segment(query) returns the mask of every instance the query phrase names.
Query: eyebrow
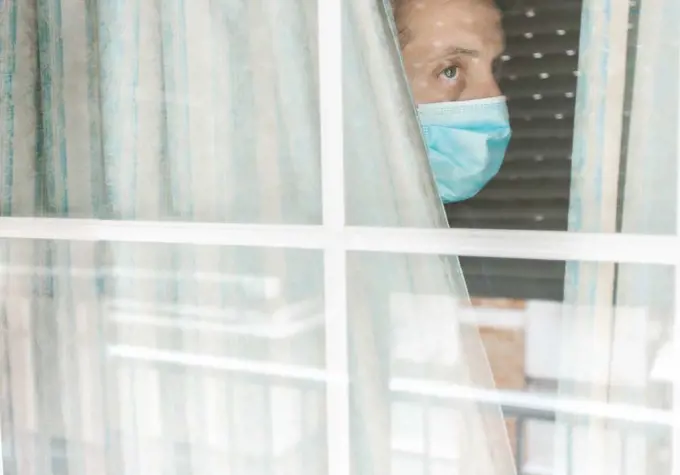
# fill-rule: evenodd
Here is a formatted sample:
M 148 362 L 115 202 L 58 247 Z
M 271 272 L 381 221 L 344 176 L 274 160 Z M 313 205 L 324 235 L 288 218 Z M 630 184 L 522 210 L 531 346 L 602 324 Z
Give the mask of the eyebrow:
M 479 51 L 470 49 L 452 46 L 443 50 L 442 54 L 439 56 L 447 56 L 460 55 L 474 57 L 479 57 L 480 55 Z
M 480 51 L 472 49 L 455 46 L 450 46 L 443 49 L 435 58 L 444 58 L 452 56 L 467 56 L 473 58 L 479 58 L 481 55 Z M 497 59 L 501 56 L 503 50 L 494 57 Z

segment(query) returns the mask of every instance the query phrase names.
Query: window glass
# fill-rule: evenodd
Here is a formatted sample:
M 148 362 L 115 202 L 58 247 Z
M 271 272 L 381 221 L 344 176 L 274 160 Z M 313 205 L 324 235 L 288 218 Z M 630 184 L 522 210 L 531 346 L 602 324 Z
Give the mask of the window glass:
M 0 362 L 0 410 L 4 473 L 29 474 L 109 473 L 156 473 L 195 474 L 217 469 L 230 473 L 326 473 L 325 383 L 326 379 L 323 304 L 321 253 L 313 251 L 144 244 L 102 244 L 15 240 L 8 243 L 0 269 L 0 293 L 3 297 Z
M 530 1 L 503 2 L 506 46 L 498 73 L 500 90 L 507 96 L 513 134 L 501 171 L 478 195 L 467 201 L 447 205 L 447 214 L 452 227 L 673 234 L 675 230 L 677 175 L 677 60 L 666 64 L 664 75 L 653 74 L 660 69 L 661 58 L 677 57 L 677 34 L 673 28 L 677 13 L 675 3 L 646 1 L 620 2 L 573 0 Z
M 596 465 L 598 473 L 633 474 L 671 474 L 672 395 L 673 365 L 671 358 L 672 329 L 675 316 L 673 308 L 673 267 L 656 265 L 570 262 L 591 270 L 610 268 L 618 274 L 618 287 L 597 305 L 579 305 L 568 299 L 453 299 L 423 282 L 408 288 L 395 277 L 381 280 L 385 308 L 391 327 L 389 338 L 389 376 L 393 473 L 399 473 L 401 461 L 426 473 L 447 465 L 450 474 L 465 470 L 469 453 L 476 450 L 478 439 L 470 440 L 475 424 L 468 419 L 471 407 L 493 411 L 497 398 L 500 402 L 519 474 L 577 474 Z M 475 381 L 460 377 L 460 363 L 477 350 L 458 336 L 467 332 L 480 334 L 498 393 L 489 390 Z M 424 265 L 434 256 L 422 257 L 361 253 L 353 254 L 350 261 L 373 267 L 387 263 L 413 266 Z
M 3 2 L 2 23 L 3 47 L 0 70 L 6 73 L 0 106 L 3 128 L 0 137 L 0 215 L 121 219 L 235 222 L 246 223 L 321 223 L 317 46 L 315 1 L 289 0 L 271 4 L 267 2 L 100 2 L 91 5 L 56 0 L 44 3 Z
M 342 59 L 342 72 L 320 68 L 336 36 L 317 33 L 317 19 L 328 28 L 328 2 L 247 0 L 154 2 L 0 2 L 0 56 L 0 124 L 0 442 L 4 474 L 198 474 L 203 473 L 264 474 L 513 473 L 574 475 L 583 472 L 662 475 L 676 472 L 671 464 L 673 398 L 672 342 L 677 294 L 675 256 L 668 255 L 669 266 L 569 260 L 481 258 L 365 251 L 396 243 L 426 253 L 415 228 L 474 227 L 484 256 L 484 227 L 503 231 L 510 249 L 521 237 L 507 230 L 558 231 L 567 239 L 601 232 L 617 239 L 645 233 L 658 243 L 676 232 L 678 96 L 677 33 L 680 5 L 675 0 L 531 0 L 501 2 L 507 48 L 496 52 L 482 89 L 461 92 L 458 98 L 484 101 L 504 92 L 514 133 L 499 173 L 472 198 L 442 207 L 420 110 L 412 104 L 422 91 L 408 87 L 414 65 L 402 64 L 397 43 L 410 36 L 384 14 L 388 0 L 342 2 Z M 258 231 L 258 242 L 235 245 L 167 244 L 188 227 L 155 227 L 164 221 L 192 222 L 195 230 L 229 241 L 237 233 Z M 342 85 L 344 113 L 319 106 L 332 78 Z M 200 222 L 269 226 L 195 227 Z M 473 3 L 493 22 L 493 10 L 482 0 Z M 149 220 L 138 227 L 103 220 Z M 393 232 L 377 247 L 370 237 Z M 64 220 L 20 220 L 16 217 L 56 217 Z M 80 225 L 71 218 L 101 219 Z

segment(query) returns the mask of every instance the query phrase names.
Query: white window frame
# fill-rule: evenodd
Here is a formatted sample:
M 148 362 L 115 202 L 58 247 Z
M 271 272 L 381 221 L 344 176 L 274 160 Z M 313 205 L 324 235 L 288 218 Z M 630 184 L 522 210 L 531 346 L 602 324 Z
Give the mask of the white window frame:
M 673 405 L 672 409 L 673 413 L 672 447 L 672 466 L 671 475 L 680 475 L 680 371 L 677 370 L 678 361 L 680 360 L 680 258 L 677 257 L 680 252 L 679 242 L 675 244 L 675 271 L 674 276 L 675 280 L 674 311 L 673 333 L 671 341 L 672 347 L 673 359 L 675 363 L 676 369 L 673 379 Z M 676 166 L 676 190 L 677 194 L 676 199 L 676 238 L 680 240 L 680 95 L 679 93 L 677 108 L 678 125 L 676 151 L 677 149 Z M 674 59 L 680 64 L 680 50 L 677 58 Z
M 326 392 L 328 459 L 328 474 L 335 475 L 350 475 L 350 448 L 347 322 L 346 253 L 352 251 L 374 251 L 404 254 L 430 254 L 505 258 L 674 265 L 675 269 L 675 322 L 672 339 L 677 350 L 680 345 L 680 192 L 676 204 L 678 228 L 674 236 L 623 234 L 463 229 L 420 229 L 347 226 L 345 222 L 342 75 L 342 0 L 318 1 L 318 13 L 323 224 L 317 226 L 125 221 L 0 217 L 0 239 L 40 239 L 93 242 L 97 241 L 315 249 L 324 252 L 324 284 L 327 371 L 323 374 L 302 374 L 298 377 L 325 380 L 328 385 Z M 673 456 L 672 475 L 680 475 L 680 370 L 673 381 Z M 678 132 L 678 150 L 680 150 L 680 126 Z M 267 368 L 252 368 L 257 372 Z M 676 105 L 680 116 L 680 102 Z M 680 184 L 680 166 L 677 179 Z
M 671 341 L 673 357 L 672 358 L 675 363 L 676 369 L 673 379 L 673 431 L 672 454 L 673 460 L 672 464 L 671 475 L 680 475 L 680 371 L 677 370 L 678 361 L 680 360 L 680 256 L 680 247 L 676 243 L 675 248 L 675 311 L 673 323 L 673 335 Z M 675 207 L 675 232 L 676 238 L 680 240 L 680 94 L 678 94 L 677 113 L 678 121 L 677 142 L 676 147 L 677 153 L 676 162 L 676 194 L 677 192 Z M 678 57 L 674 59 L 680 64 L 680 51 L 678 51 Z

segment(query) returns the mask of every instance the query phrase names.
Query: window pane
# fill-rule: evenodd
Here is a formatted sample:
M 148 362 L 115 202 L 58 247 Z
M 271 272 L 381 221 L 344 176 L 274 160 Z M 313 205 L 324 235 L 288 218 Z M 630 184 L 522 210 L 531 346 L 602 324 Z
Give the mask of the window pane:
M 351 253 L 350 266 L 383 303 L 383 311 L 389 321 L 389 332 L 381 333 L 389 368 L 385 377 L 391 409 L 391 445 L 394 464 L 407 446 L 410 458 L 418 454 L 430 471 L 448 463 L 452 474 L 466 465 L 468 452 L 478 450 L 485 438 L 470 440 L 475 425 L 471 414 L 493 414 L 500 402 L 509 439 L 522 474 L 577 474 L 597 467 L 596 473 L 669 475 L 672 425 L 672 380 L 674 372 L 670 349 L 674 317 L 674 268 L 664 266 L 574 262 L 568 264 L 602 273 L 601 286 L 578 289 L 601 297 L 595 304 L 579 305 L 577 296 L 533 298 L 475 298 L 471 302 L 449 296 L 445 290 L 424 278 L 423 270 L 437 266 L 438 257 Z M 468 375 L 479 366 L 477 344 L 486 350 L 494 382 L 500 393 L 490 392 L 483 380 Z M 363 321 L 351 315 L 354 334 Z M 487 430 L 487 443 L 493 433 L 502 440 L 503 434 Z M 611 285 L 605 288 L 606 275 L 612 275 Z
M 326 473 L 325 375 L 322 260 L 320 252 L 264 249 L 29 241 L 11 241 L 3 247 L 0 262 L 0 389 L 0 408 L 4 471 L 18 475 L 41 474 L 202 474 L 218 472 L 248 475 L 256 473 Z
M 380 467 L 387 473 L 401 473 L 402 460 L 406 457 L 415 471 L 417 459 L 424 473 L 511 473 L 513 462 L 498 402 L 494 400 L 483 402 L 464 397 L 468 386 L 491 392 L 493 381 L 477 329 L 457 326 L 456 312 L 468 302 L 455 268 L 438 256 L 409 256 L 363 253 L 351 253 L 348 260 L 349 290 L 349 329 L 353 377 L 357 384 L 352 416 L 353 454 L 357 474 L 374 473 L 370 456 L 379 453 L 391 467 Z M 445 394 L 452 387 L 459 397 L 452 399 Z
M 11 46 L 0 51 L 0 67 L 6 80 L 0 104 L 0 215 L 264 223 L 320 223 L 320 185 L 315 3 L 305 0 L 212 2 L 200 0 L 175 2 L 4 2 L 0 43 Z
M 424 139 L 429 148 L 429 161 L 443 199 L 446 193 L 459 196 L 445 207 L 450 226 L 464 228 L 559 230 L 573 232 L 675 234 L 677 211 L 678 33 L 680 12 L 674 0 L 642 0 L 633 2 L 607 0 L 527 0 L 527 1 L 497 1 L 502 7 L 506 50 L 499 55 L 496 66 L 485 48 L 479 55 L 476 67 L 456 62 L 456 85 L 438 95 L 436 48 L 470 42 L 469 35 L 482 44 L 489 39 L 482 34 L 495 26 L 484 22 L 490 15 L 482 8 L 458 11 L 459 23 L 446 28 L 442 20 L 454 16 L 454 9 L 463 7 L 430 6 L 414 12 L 407 8 L 396 9 L 406 77 L 418 107 L 421 123 L 429 123 L 422 109 L 425 104 L 438 110 L 441 104 L 454 100 L 459 111 L 457 131 L 475 132 L 475 120 L 482 120 L 475 109 L 464 110 L 464 103 L 471 99 L 488 98 L 489 71 L 493 66 L 499 89 L 507 98 L 512 136 L 498 174 L 479 177 L 478 165 L 494 152 L 481 139 L 477 148 L 448 128 L 448 137 L 430 135 Z M 409 149 L 409 156 L 401 158 L 406 134 L 383 141 L 390 154 L 405 169 L 422 158 Z M 382 117 L 380 127 L 372 123 L 361 130 L 386 134 L 390 118 Z M 465 37 L 455 31 L 467 31 L 462 17 L 472 17 L 480 26 Z M 374 81 L 388 73 L 372 75 L 364 80 L 346 73 L 346 84 Z M 477 194 L 466 192 L 471 183 L 494 176 Z M 370 110 L 381 92 L 361 99 L 362 111 Z M 394 117 L 413 111 L 402 102 L 395 106 Z M 373 218 L 369 224 L 382 224 L 390 220 L 387 212 Z M 409 203 L 415 201 L 405 190 L 393 201 Z M 366 164 L 366 174 L 390 174 Z M 351 126 L 362 127 L 353 112 Z M 382 78 L 374 90 L 387 88 Z M 459 183 L 454 180 L 459 175 L 467 178 Z M 349 94 L 357 87 L 346 86 Z

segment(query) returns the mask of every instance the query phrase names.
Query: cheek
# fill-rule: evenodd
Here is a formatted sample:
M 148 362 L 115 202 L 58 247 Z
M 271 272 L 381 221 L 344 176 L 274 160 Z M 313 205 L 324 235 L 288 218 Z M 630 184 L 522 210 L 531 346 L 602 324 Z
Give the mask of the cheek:
M 451 102 L 459 100 L 464 90 L 465 90 L 466 80 L 463 73 L 460 73 L 459 77 L 454 81 L 442 77 L 435 80 L 431 86 L 430 96 L 436 98 L 436 102 Z
M 407 57 L 404 57 L 404 67 L 409 78 L 409 79 L 418 75 L 422 74 L 424 66 L 422 62 L 416 59 L 412 60 Z
M 422 72 L 422 67 L 416 63 L 405 64 L 405 69 L 410 88 L 415 92 L 416 91 L 425 88 L 427 88 L 428 84 L 427 78 Z
M 418 104 L 426 102 L 432 102 L 430 99 L 432 91 L 436 89 L 436 80 L 423 73 L 423 71 L 416 68 L 412 65 L 407 65 L 406 70 L 409 86 L 415 101 Z
M 414 100 L 417 104 L 421 104 L 439 102 L 444 102 L 454 100 L 456 99 L 452 97 L 451 88 L 444 88 L 438 81 L 433 79 L 429 81 L 415 81 L 410 84 Z
M 417 103 L 422 103 L 422 102 L 431 98 L 433 89 L 432 84 L 426 81 L 415 81 L 410 84 L 412 92 Z

